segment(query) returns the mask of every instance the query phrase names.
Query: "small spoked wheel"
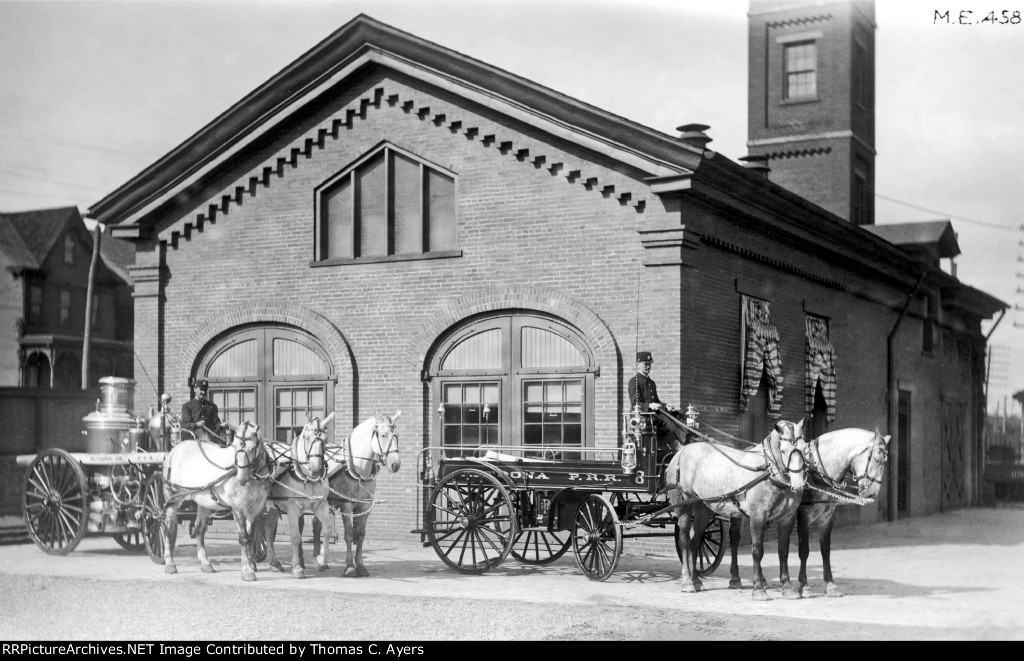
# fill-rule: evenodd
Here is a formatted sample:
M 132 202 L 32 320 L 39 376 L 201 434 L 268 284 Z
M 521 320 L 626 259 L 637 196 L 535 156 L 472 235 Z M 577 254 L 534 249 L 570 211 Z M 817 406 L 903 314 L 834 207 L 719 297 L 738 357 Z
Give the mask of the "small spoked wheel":
M 115 534 L 113 537 L 119 546 L 128 551 L 139 553 L 145 551 L 145 543 L 143 534 L 141 530 L 131 530 L 124 533 Z
M 615 511 L 605 498 L 597 494 L 588 494 L 578 507 L 574 520 L 572 542 L 577 564 L 590 580 L 603 581 L 611 575 L 615 568 L 622 551 L 622 529 Z
M 430 505 L 425 517 L 427 532 L 432 547 L 445 564 L 461 573 L 480 574 L 498 566 L 508 555 L 516 535 L 516 524 L 512 502 L 507 490 L 493 475 L 477 469 L 460 469 L 449 474 L 436 485 L 431 494 Z
M 724 556 L 725 546 L 725 524 L 723 519 L 719 517 L 714 517 L 705 530 L 694 559 L 694 571 L 698 577 L 705 577 L 715 572 L 720 565 Z M 675 544 L 678 558 L 683 562 L 682 549 L 679 542 L 679 525 L 675 523 Z
M 164 564 L 164 542 L 161 529 L 165 516 L 166 500 L 164 490 L 164 482 L 162 474 L 159 470 L 150 475 L 145 481 L 142 492 L 142 507 L 141 530 L 147 553 L 152 561 L 157 564 Z
M 87 483 L 85 474 L 79 462 L 65 450 L 54 448 L 41 452 L 29 467 L 24 484 L 22 508 L 24 520 L 29 535 L 40 548 L 49 554 L 64 555 L 72 552 L 85 535 L 88 519 Z
M 521 529 L 512 544 L 511 554 L 514 558 L 527 564 L 544 565 L 556 561 L 564 555 L 572 543 L 572 536 L 569 531 L 554 531 L 538 528 Z

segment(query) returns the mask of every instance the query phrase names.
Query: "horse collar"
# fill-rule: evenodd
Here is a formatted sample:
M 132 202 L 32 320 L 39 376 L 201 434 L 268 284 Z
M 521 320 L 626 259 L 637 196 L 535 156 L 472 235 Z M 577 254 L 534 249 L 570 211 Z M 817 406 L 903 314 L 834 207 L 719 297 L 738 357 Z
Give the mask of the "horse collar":
M 369 482 L 374 480 L 378 471 L 378 463 L 371 458 L 372 465 L 371 470 L 370 477 L 366 478 L 356 473 L 354 456 L 351 443 L 351 435 L 344 440 L 345 454 L 345 472 L 353 479 L 359 482 Z M 376 426 L 375 425 L 372 435 L 377 436 Z

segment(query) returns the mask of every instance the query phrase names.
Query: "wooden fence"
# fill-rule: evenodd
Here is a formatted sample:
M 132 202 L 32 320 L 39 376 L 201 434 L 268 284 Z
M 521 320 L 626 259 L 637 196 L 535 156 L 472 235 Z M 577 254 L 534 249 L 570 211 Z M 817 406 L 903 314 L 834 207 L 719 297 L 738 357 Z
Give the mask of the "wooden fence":
M 53 447 L 76 451 L 84 448 L 85 430 L 83 419 L 91 412 L 96 410 L 100 392 L 99 387 L 92 389 L 46 389 L 0 388 L 0 455 L 34 454 L 44 449 Z
M 47 448 L 60 448 L 70 451 L 79 451 L 85 448 L 84 418 L 97 407 L 100 391 L 98 387 L 90 390 L 72 389 L 51 390 L 46 389 L 0 388 L 0 515 L 20 515 L 25 469 L 16 465 L 16 456 L 36 454 Z

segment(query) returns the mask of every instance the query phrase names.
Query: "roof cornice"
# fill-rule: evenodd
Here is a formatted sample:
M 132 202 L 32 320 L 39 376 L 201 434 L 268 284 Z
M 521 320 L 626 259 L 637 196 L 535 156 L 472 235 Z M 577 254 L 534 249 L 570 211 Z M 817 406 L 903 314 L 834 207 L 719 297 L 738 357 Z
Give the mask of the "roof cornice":
M 366 66 L 377 64 L 440 88 L 655 176 L 678 173 L 698 165 L 703 151 L 677 139 L 599 109 L 509 73 L 360 15 L 317 45 L 148 168 L 90 208 L 87 215 L 107 224 L 132 225 L 182 192 L 215 171 L 322 94 Z

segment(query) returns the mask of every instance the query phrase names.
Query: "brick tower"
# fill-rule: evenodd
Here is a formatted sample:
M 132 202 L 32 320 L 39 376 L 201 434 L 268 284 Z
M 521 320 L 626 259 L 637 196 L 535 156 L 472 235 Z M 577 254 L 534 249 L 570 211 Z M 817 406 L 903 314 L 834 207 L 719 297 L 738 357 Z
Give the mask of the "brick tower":
M 828 2 L 751 0 L 749 8 L 748 157 L 753 162 L 767 162 L 769 179 L 856 224 L 874 224 L 875 117 L 874 112 L 875 10 L 873 1 Z

